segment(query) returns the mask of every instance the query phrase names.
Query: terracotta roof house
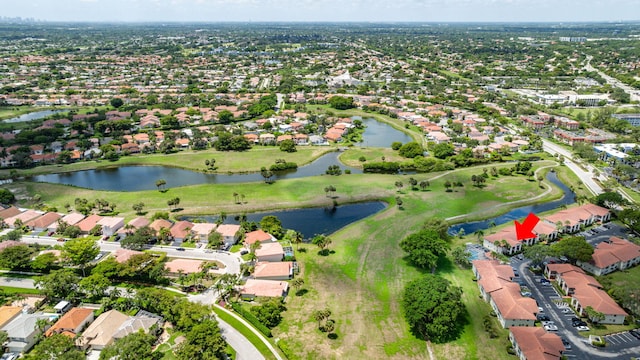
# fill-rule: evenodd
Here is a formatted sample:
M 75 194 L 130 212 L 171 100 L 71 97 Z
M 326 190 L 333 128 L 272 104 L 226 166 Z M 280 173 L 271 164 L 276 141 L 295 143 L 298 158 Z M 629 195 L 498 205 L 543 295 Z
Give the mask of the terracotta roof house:
M 97 224 L 102 226 L 102 236 L 111 236 L 115 234 L 117 230 L 124 226 L 124 217 L 104 217 L 98 221 Z
M 605 275 L 618 270 L 623 270 L 640 264 L 640 246 L 618 237 L 612 236 L 610 239 L 602 242 L 597 245 L 592 256 L 592 260 L 588 262 L 578 262 L 578 265 L 587 271 L 597 276 Z
M 92 323 L 89 326 L 78 340 L 78 346 L 84 349 L 101 350 L 112 343 L 114 339 L 113 335 L 118 331 L 119 327 L 127 321 L 129 317 L 126 315 L 116 310 L 111 310 L 102 314 Z
M 275 135 L 268 133 L 264 133 L 266 134 L 260 134 L 259 137 L 259 142 L 264 145 L 265 144 L 274 144 L 276 140 L 276 139 Z
M 250 247 L 253 243 L 260 242 L 267 242 L 276 241 L 275 237 L 274 237 L 270 234 L 267 233 L 260 229 L 254 231 L 246 233 L 245 236 L 244 243 L 246 247 Z
M 2 219 L 6 219 L 22 213 L 22 211 L 16 207 L 15 206 L 11 206 L 8 208 L 4 209 L 0 211 L 0 218 Z
M 191 229 L 193 228 L 194 224 L 188 221 L 179 221 L 174 224 L 170 229 L 170 233 L 174 240 L 181 242 L 185 240 L 189 237 L 191 233 Z
M 591 321 L 603 324 L 623 324 L 625 319 L 628 314 L 604 291 L 602 285 L 593 277 L 584 273 L 580 268 L 574 267 L 573 271 L 567 271 L 557 275 L 557 283 L 566 295 L 571 296 L 571 304 L 579 315 L 584 316 L 588 316 L 586 308 L 591 307 L 596 311 L 605 315 L 603 320 L 591 318 Z
M 59 220 L 69 225 L 77 225 L 80 221 L 84 219 L 86 217 L 82 214 L 78 213 L 72 213 L 65 215 Z M 47 230 L 50 231 L 56 231 L 58 227 L 58 222 L 56 221 L 49 226 Z
M 236 243 L 239 237 L 240 225 L 232 224 L 222 224 L 217 227 L 215 231 L 222 235 L 225 246 L 230 246 Z
M 542 327 L 511 327 L 509 337 L 515 351 L 520 360 L 560 360 L 565 349 L 561 339 L 557 334 L 546 332 Z
M 501 324 L 505 328 L 509 328 L 513 326 L 534 326 L 538 309 L 536 301 L 530 298 L 522 296 L 520 292 L 520 285 L 511 281 L 515 275 L 510 265 L 502 265 L 496 260 L 476 260 L 472 262 L 472 268 L 477 280 L 479 289 L 484 300 L 490 303 Z
M 253 276 L 255 279 L 272 280 L 288 280 L 293 278 L 293 262 L 258 262 L 255 266 Z
M 66 313 L 51 327 L 44 334 L 48 337 L 54 334 L 63 334 L 72 338 L 79 334 L 88 324 L 94 320 L 94 313 L 92 309 L 75 307 Z
M 257 143 L 259 142 L 259 138 L 257 134 L 247 133 L 243 135 L 245 139 L 246 139 L 250 142 Z
M 7 324 L 22 312 L 23 308 L 19 306 L 1 306 L 0 309 L 0 328 L 4 327 Z
M 34 210 L 29 209 L 17 215 L 4 219 L 5 224 L 7 224 L 9 228 L 15 228 L 15 223 L 19 220 L 23 225 L 30 221 L 35 219 L 41 216 L 43 214 L 40 212 L 38 212 Z
M 610 220 L 610 212 L 608 209 L 592 204 L 586 204 L 581 206 L 565 209 L 544 218 L 544 220 L 552 224 L 559 226 L 564 233 L 574 233 L 580 231 L 582 225 L 587 226 L 597 222 L 606 222 Z
M 175 259 L 165 263 L 165 267 L 171 275 L 177 276 L 181 273 L 184 274 L 188 274 L 201 272 L 204 261 L 199 260 L 185 259 Z
M 130 258 L 136 255 L 144 254 L 144 252 L 140 251 L 131 250 L 122 248 L 118 248 L 114 253 L 114 257 L 117 262 L 119 263 L 123 263 L 127 262 Z
M 546 265 L 544 272 L 548 279 L 553 280 L 559 275 L 561 275 L 567 272 L 574 271 L 578 271 L 584 273 L 582 270 L 570 264 L 552 264 L 550 263 Z
M 36 313 L 31 314 L 22 312 L 0 329 L 8 333 L 8 342 L 5 346 L 8 350 L 10 352 L 20 353 L 28 351 L 33 346 L 40 331 L 36 325 L 38 320 L 42 319 L 47 320 L 50 318 L 50 314 Z
M 211 233 L 214 232 L 217 227 L 217 224 L 211 223 L 194 223 L 191 229 L 192 236 L 199 242 L 208 243 L 208 238 Z
M 173 223 L 168 220 L 162 219 L 156 219 L 148 226 L 157 232 L 155 233 L 158 234 L 162 228 L 170 229 L 172 227 Z
M 144 217 L 136 217 L 128 222 L 126 225 L 118 229 L 116 233 L 122 238 L 126 237 L 129 234 L 131 234 L 137 230 L 150 224 L 150 220 Z
M 497 253 L 508 255 L 516 254 L 522 250 L 523 241 L 518 240 L 515 227 L 511 226 L 503 229 L 494 234 L 490 234 L 484 237 L 483 246 L 488 249 Z M 535 243 L 535 238 L 531 239 L 526 239 L 525 243 Z
M 87 233 L 93 229 L 98 223 L 102 218 L 103 217 L 95 214 L 92 214 L 82 220 L 76 224 L 80 229 L 83 233 Z
M 48 229 L 48 227 L 55 223 L 63 217 L 59 213 L 49 212 L 42 216 L 32 220 L 24 224 L 31 229 L 35 231 L 40 232 Z
M 261 246 L 254 251 L 258 261 L 267 262 L 277 262 L 281 261 L 284 257 L 284 250 L 281 244 L 277 242 L 273 242 L 269 243 L 261 243 Z
M 286 296 L 288 289 L 288 283 L 284 281 L 264 280 L 248 279 L 244 285 L 240 289 L 240 294 L 243 299 L 255 299 L 255 297 L 282 297 Z

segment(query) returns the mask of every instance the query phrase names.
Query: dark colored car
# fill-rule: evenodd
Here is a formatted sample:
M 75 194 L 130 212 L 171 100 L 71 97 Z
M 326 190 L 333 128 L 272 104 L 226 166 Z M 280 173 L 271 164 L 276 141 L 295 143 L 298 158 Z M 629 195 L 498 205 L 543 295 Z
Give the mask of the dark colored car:
M 636 329 L 632 330 L 630 330 L 629 333 L 631 335 L 637 339 L 640 340 L 640 331 L 639 331 Z
M 583 321 L 579 320 L 580 321 L 576 321 L 572 322 L 572 326 L 575 327 L 583 326 L 587 326 L 587 323 Z
M 175 250 L 179 251 L 185 251 L 185 248 L 181 247 L 180 247 Z
M 537 320 L 542 321 L 550 321 L 550 320 L 549 316 L 542 314 L 538 314 L 537 316 Z

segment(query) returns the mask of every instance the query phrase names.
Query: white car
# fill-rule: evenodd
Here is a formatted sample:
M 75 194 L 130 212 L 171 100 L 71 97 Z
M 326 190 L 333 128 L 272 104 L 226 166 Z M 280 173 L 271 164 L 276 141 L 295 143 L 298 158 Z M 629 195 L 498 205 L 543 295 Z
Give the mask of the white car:
M 572 312 L 572 310 L 570 308 L 566 307 L 564 308 L 563 309 L 562 307 L 561 312 L 566 314 Z
M 557 331 L 558 329 L 559 328 L 555 325 L 551 324 L 549 325 L 545 325 L 544 328 L 546 331 Z
M 575 330 L 580 331 L 588 331 L 591 329 L 587 326 L 579 326 L 575 328 L 577 329 Z
M 555 322 L 553 321 L 543 321 L 541 322 L 543 326 L 552 325 L 556 326 L 555 325 Z

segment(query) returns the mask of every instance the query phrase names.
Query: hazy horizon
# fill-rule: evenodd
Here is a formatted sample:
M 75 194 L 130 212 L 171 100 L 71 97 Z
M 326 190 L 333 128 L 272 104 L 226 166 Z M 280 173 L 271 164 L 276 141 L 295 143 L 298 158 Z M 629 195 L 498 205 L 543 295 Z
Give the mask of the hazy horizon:
M 460 23 L 527 23 L 634 22 L 640 20 L 639 0 L 591 0 L 558 2 L 554 0 L 399 0 L 392 1 L 374 0 L 354 0 L 350 1 L 328 0 L 113 0 L 35 0 L 27 2 L 13 2 L 4 5 L 2 16 L 29 18 L 53 22 L 90 22 L 117 23 L 172 22 L 181 23 L 242 22 L 368 22 L 379 23 L 383 22 Z

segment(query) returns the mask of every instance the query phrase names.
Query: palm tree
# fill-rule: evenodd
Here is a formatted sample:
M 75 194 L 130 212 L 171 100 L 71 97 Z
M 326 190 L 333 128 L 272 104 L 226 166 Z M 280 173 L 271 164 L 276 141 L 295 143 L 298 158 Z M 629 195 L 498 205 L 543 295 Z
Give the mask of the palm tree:
M 473 233 L 476 235 L 476 236 L 478 243 L 482 243 L 482 241 L 484 237 L 485 234 L 483 230 L 478 230 Z
M 296 231 L 294 236 L 292 238 L 293 243 L 294 243 L 297 245 L 296 250 L 300 249 L 299 248 L 299 244 L 301 244 L 303 240 L 303 235 L 299 232 Z
M 155 184 L 156 184 L 157 188 L 159 189 L 165 186 L 166 184 L 166 180 L 162 179 L 158 179 L 160 180 L 157 180 Z

